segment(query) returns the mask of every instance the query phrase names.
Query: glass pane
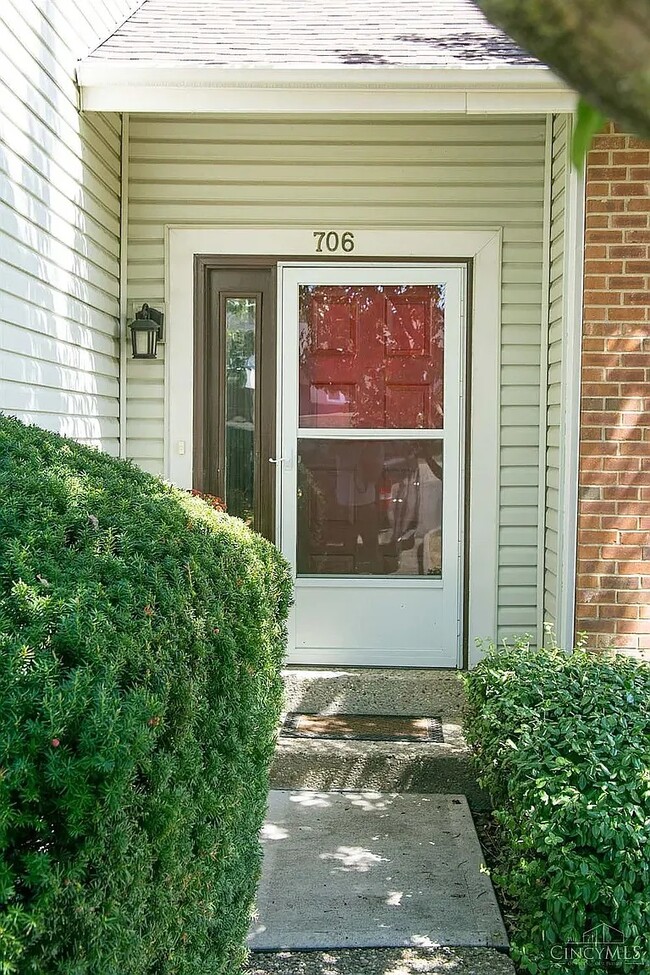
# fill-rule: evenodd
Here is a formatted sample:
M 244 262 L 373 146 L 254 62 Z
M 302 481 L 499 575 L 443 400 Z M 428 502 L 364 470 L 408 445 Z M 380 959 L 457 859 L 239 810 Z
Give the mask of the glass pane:
M 299 398 L 300 426 L 325 428 L 406 429 L 441 429 L 443 425 L 443 376 L 444 286 L 303 286 L 299 290 L 300 340 Z
M 257 299 L 249 297 L 230 297 L 225 299 L 226 351 L 225 477 L 225 499 L 228 512 L 243 519 L 250 525 L 253 521 L 254 489 L 254 427 L 255 393 L 255 335 L 257 312 Z
M 442 471 L 442 441 L 300 439 L 298 443 L 298 499 L 297 574 L 393 575 L 406 576 L 441 576 Z

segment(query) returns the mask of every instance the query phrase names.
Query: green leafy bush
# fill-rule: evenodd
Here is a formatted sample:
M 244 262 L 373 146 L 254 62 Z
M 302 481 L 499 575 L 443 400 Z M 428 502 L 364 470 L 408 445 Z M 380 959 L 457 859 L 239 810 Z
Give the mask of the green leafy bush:
M 503 852 L 494 880 L 513 901 L 517 915 L 512 951 L 523 971 L 535 973 L 638 973 L 650 971 L 650 668 L 619 657 L 612 659 L 579 650 L 570 655 L 556 649 L 536 650 L 521 640 L 511 647 L 490 647 L 483 661 L 465 679 L 468 700 L 467 735 L 475 750 L 482 783 L 493 796 Z
M 291 587 L 287 567 L 274 548 L 239 522 L 128 464 L 6 417 L 0 422 L 0 972 L 41 975 L 210 975 L 238 970 L 260 863 L 257 835 L 264 813 L 268 772 L 282 696 L 280 672 Z

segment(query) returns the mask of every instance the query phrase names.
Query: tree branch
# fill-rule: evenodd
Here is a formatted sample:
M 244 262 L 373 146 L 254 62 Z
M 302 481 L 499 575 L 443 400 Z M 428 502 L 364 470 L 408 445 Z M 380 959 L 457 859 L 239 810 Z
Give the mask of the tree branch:
M 587 101 L 609 118 L 619 123 L 623 129 L 650 139 L 650 0 L 475 0 L 489 19 L 504 30 L 524 48 L 550 67 Z

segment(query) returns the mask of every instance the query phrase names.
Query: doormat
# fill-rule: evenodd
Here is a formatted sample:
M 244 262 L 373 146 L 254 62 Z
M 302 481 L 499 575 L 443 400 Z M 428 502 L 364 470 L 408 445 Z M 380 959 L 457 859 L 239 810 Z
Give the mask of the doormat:
M 345 714 L 325 715 L 292 712 L 286 715 L 281 734 L 294 738 L 398 742 L 444 742 L 441 721 L 436 717 L 421 717 L 393 715 Z

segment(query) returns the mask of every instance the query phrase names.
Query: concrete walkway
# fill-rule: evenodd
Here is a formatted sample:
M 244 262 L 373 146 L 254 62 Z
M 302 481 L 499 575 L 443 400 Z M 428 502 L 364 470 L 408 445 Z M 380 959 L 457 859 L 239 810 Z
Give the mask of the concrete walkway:
M 288 709 L 313 713 L 413 713 L 413 700 L 421 704 L 416 713 L 442 717 L 446 741 L 443 745 L 312 741 L 280 739 L 272 779 L 267 820 L 263 831 L 264 865 L 249 942 L 252 952 L 247 975 L 448 975 L 511 975 L 515 971 L 507 954 L 507 937 L 490 880 L 482 868 L 483 858 L 467 801 L 479 809 L 485 800 L 469 773 L 468 753 L 459 727 L 459 701 L 450 672 L 358 671 L 315 672 L 296 668 L 287 677 Z M 436 679 L 443 693 L 436 695 Z
M 263 950 L 456 945 L 506 948 L 508 942 L 490 880 L 482 870 L 483 858 L 465 796 L 332 792 L 304 792 L 273 791 L 270 795 L 267 820 L 263 831 L 264 865 L 257 900 L 258 915 L 249 938 L 250 947 Z
M 400 949 L 367 949 L 296 952 L 256 952 L 252 954 L 246 975 L 513 975 L 514 968 L 508 956 L 492 949 L 478 948 L 447 948 L 432 949 L 422 948 Z

